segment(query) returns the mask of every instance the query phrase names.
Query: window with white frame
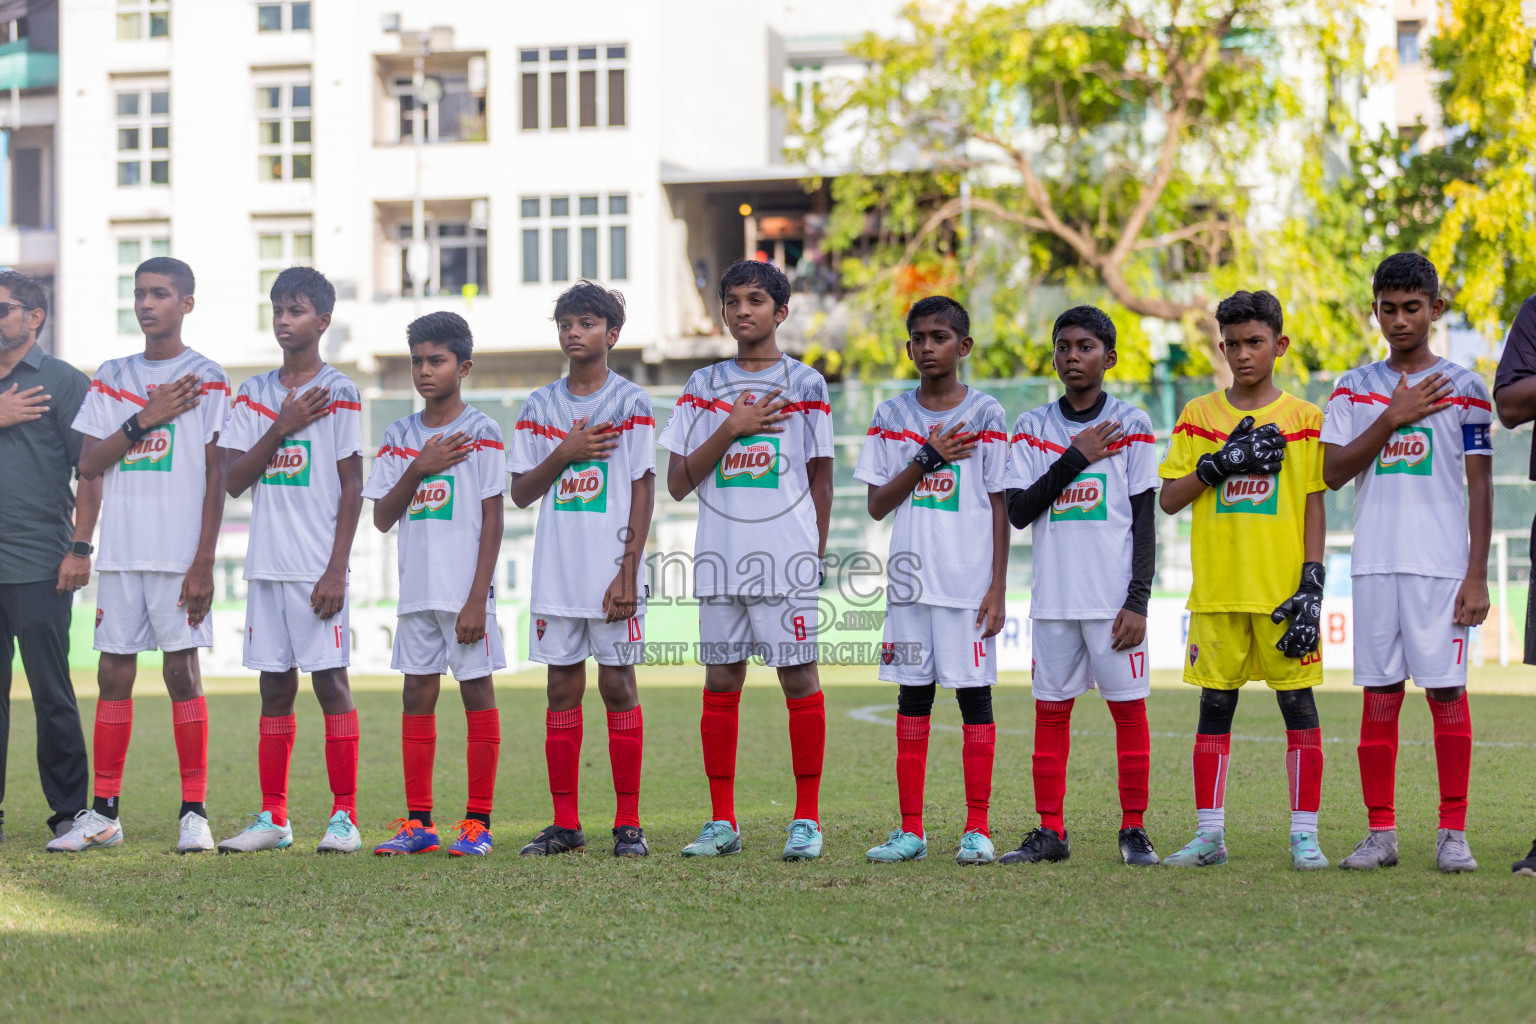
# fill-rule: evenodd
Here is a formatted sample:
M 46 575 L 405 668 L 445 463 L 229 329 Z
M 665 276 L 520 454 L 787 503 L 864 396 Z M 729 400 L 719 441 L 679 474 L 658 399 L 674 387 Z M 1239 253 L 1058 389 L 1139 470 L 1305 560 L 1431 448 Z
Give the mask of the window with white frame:
M 576 277 L 614 281 L 627 280 L 629 242 L 628 231 L 630 199 L 627 194 L 529 197 L 521 198 L 522 269 L 521 280 L 525 283 L 566 283 Z M 548 247 L 543 246 L 547 235 Z
M 414 71 L 410 64 L 395 58 L 380 58 L 381 72 L 393 110 L 385 115 L 391 122 L 384 140 L 390 143 L 413 144 L 419 110 L 424 143 L 465 142 L 486 142 L 488 137 L 487 107 L 488 79 L 487 60 L 484 52 L 431 54 L 424 64 L 424 84 L 428 98 L 426 103 L 419 103 L 414 83 Z
M 306 0 L 282 0 L 282 2 L 260 2 L 256 3 L 257 31 L 263 33 L 270 33 L 286 31 L 309 31 L 311 27 L 311 3 Z
M 258 179 L 262 181 L 307 180 L 313 178 L 313 148 L 312 87 L 308 79 L 294 80 L 291 76 L 280 80 L 258 80 L 255 90 L 258 143 Z
M 117 0 L 116 35 L 118 40 L 136 40 L 169 37 L 169 18 L 170 0 Z
M 118 334 L 131 336 L 141 334 L 134 308 L 135 271 L 138 265 L 146 259 L 171 255 L 168 224 L 159 223 L 150 225 L 136 225 L 119 229 L 116 234 L 117 300 L 116 321 Z
M 623 127 L 627 125 L 627 45 L 621 44 L 563 46 L 520 50 L 521 126 L 523 131 L 562 130 L 572 128 Z
M 313 231 L 311 221 L 307 218 L 257 220 L 256 225 L 256 249 L 258 272 L 257 328 L 268 332 L 272 325 L 271 289 L 281 271 L 292 266 L 310 266 L 313 259 Z
M 116 182 L 119 187 L 133 187 L 146 184 L 169 185 L 169 120 L 170 92 L 167 84 L 162 81 L 148 83 L 129 79 L 116 79 L 114 83 L 116 150 Z
M 483 296 L 489 293 L 488 205 L 485 199 L 427 202 L 425 233 L 428 246 L 428 277 L 423 294 L 439 296 Z M 414 282 L 411 276 L 408 255 L 413 236 L 408 205 L 401 204 L 397 213 L 385 215 L 388 233 L 398 244 L 399 296 L 408 297 L 414 294 Z

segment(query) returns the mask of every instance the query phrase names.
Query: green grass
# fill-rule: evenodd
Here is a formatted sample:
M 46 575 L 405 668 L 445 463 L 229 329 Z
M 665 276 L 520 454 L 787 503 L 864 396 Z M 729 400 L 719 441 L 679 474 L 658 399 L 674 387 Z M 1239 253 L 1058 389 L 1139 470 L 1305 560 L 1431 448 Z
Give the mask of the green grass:
M 894 702 L 892 687 L 829 687 L 829 755 L 822 804 L 828 844 L 821 862 L 788 866 L 777 860 L 793 797 L 783 703 L 773 688 L 749 687 L 743 704 L 738 797 L 746 852 L 718 862 L 683 861 L 675 854 L 707 816 L 707 788 L 699 766 L 696 686 L 649 686 L 641 678 L 648 737 L 641 813 L 655 852 L 649 860 L 617 862 L 607 854 L 612 799 L 601 705 L 589 697 L 582 782 L 589 851 L 549 861 L 519 860 L 516 848 L 548 820 L 540 691 L 525 685 L 500 692 L 504 736 L 493 855 L 485 860 L 321 858 L 311 853 L 329 810 L 318 709 L 302 701 L 291 791 L 296 850 L 231 858 L 172 854 L 178 797 L 169 708 L 152 678 L 143 678 L 125 784 L 126 846 L 79 856 L 47 856 L 27 703 L 15 704 L 5 842 L 0 848 L 0 1021 L 82 1014 L 119 1020 L 274 1020 L 430 1018 L 584 1020 L 1068 1020 L 1245 1017 L 1251 1019 L 1513 1019 L 1529 1016 L 1536 959 L 1536 883 L 1507 871 L 1530 843 L 1536 702 L 1518 695 L 1476 694 L 1473 711 L 1480 743 L 1473 768 L 1472 845 L 1484 868 L 1475 876 L 1441 877 L 1431 865 L 1436 795 L 1428 713 L 1417 696 L 1405 705 L 1398 805 L 1404 864 L 1374 876 L 1290 871 L 1281 720 L 1266 690 L 1250 686 L 1237 718 L 1235 741 L 1228 794 L 1231 865 L 1199 872 L 1127 869 L 1117 862 L 1112 723 L 1096 696 L 1079 702 L 1067 804 L 1075 855 L 1067 865 L 960 869 L 950 858 L 963 819 L 957 710 L 945 699 L 936 710 L 928 786 L 929 861 L 873 868 L 861 857 L 895 822 L 892 728 L 849 717 L 851 710 Z M 1154 749 L 1150 831 L 1165 854 L 1192 830 L 1188 748 L 1195 710 L 1192 691 L 1166 687 L 1149 700 Z M 256 696 L 217 692 L 211 699 L 210 815 L 221 839 L 259 805 L 254 763 Z M 1318 695 L 1326 739 L 1323 848 L 1334 861 L 1346 854 L 1364 827 L 1354 755 L 1359 697 L 1330 691 Z M 363 736 L 360 817 L 370 844 L 401 810 L 397 696 L 376 690 L 358 694 Z M 1014 845 L 1030 823 L 1028 688 L 1001 686 L 992 827 L 1000 848 Z M 462 713 L 447 687 L 439 716 L 438 820 L 451 822 L 463 805 Z

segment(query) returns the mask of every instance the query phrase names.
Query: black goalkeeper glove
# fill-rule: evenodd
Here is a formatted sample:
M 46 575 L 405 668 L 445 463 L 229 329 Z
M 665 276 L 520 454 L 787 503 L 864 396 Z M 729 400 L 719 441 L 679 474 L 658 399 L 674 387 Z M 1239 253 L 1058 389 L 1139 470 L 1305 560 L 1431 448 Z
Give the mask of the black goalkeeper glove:
M 1271 620 L 1277 624 L 1289 618 L 1290 624 L 1282 638 L 1276 643 L 1276 648 L 1287 658 L 1299 658 L 1317 651 L 1320 643 L 1320 622 L 1325 573 L 1322 563 L 1306 562 L 1302 568 L 1300 584 L 1296 593 L 1273 611 Z
M 1217 452 L 1201 456 L 1197 462 L 1196 473 L 1199 479 L 1209 487 L 1216 487 L 1229 477 L 1239 475 L 1271 475 L 1279 472 L 1283 461 L 1286 443 L 1285 437 L 1275 424 L 1266 424 L 1254 430 L 1254 417 L 1248 416 L 1243 418 Z

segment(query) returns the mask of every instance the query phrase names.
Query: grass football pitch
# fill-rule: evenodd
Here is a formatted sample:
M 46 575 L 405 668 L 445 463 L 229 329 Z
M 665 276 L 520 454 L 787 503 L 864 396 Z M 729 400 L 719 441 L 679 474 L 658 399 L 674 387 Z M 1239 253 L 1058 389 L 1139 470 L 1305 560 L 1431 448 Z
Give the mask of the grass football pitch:
M 489 858 L 316 856 L 329 806 L 320 712 L 302 695 L 289 801 L 297 838 L 294 850 L 232 857 L 174 855 L 177 775 L 169 709 L 155 673 L 142 672 L 124 792 L 125 846 L 76 856 L 44 855 L 46 810 L 36 784 L 30 703 L 14 701 L 4 843 L 0 845 L 0 1020 L 61 1019 L 239 1021 L 452 1017 L 471 1020 L 1150 1020 L 1531 1019 L 1536 968 L 1536 880 L 1510 875 L 1536 825 L 1536 675 L 1513 668 L 1474 675 L 1475 754 L 1469 838 L 1483 869 L 1472 876 L 1441 876 L 1433 867 L 1436 790 L 1429 714 L 1418 694 L 1405 702 L 1397 798 L 1402 865 L 1373 875 L 1290 870 L 1282 720 L 1268 691 L 1251 685 L 1238 711 L 1228 792 L 1229 866 L 1203 870 L 1129 869 L 1118 862 L 1113 724 L 1096 695 L 1077 702 L 1068 795 L 1072 861 L 1049 866 L 961 868 L 951 860 L 963 819 L 958 709 L 943 694 L 935 710 L 927 793 L 930 857 L 923 863 L 871 867 L 862 857 L 895 824 L 893 686 L 856 685 L 853 671 L 827 673 L 828 753 L 822 807 L 827 849 L 819 863 L 785 864 L 777 859 L 794 798 L 783 702 L 766 671 L 755 670 L 742 706 L 738 793 L 744 854 L 708 863 L 677 857 L 709 812 L 699 753 L 697 671 L 645 669 L 641 680 L 647 739 L 641 812 L 654 855 L 635 862 L 610 857 L 612 798 L 601 702 L 588 695 L 581 781 L 588 851 L 546 860 L 517 858 L 517 848 L 549 820 L 540 678 L 532 673 L 505 679 L 494 853 Z M 230 836 L 259 805 L 254 746 L 259 702 L 247 682 L 210 682 L 210 814 L 217 837 Z M 1188 839 L 1193 822 L 1189 761 L 1196 700 L 1165 673 L 1148 704 L 1153 740 L 1151 836 L 1165 855 Z M 363 736 L 359 812 L 367 851 L 402 809 L 397 684 L 383 679 L 356 681 Z M 1354 751 L 1360 698 L 1333 676 L 1318 698 L 1326 743 L 1322 847 L 1335 863 L 1364 832 Z M 992 828 L 1000 853 L 1033 824 L 1029 763 L 1032 705 L 1027 685 L 1000 685 Z M 447 684 L 440 704 L 436 792 L 440 825 L 457 819 L 464 795 L 461 703 Z M 90 682 L 81 679 L 83 717 L 93 718 Z

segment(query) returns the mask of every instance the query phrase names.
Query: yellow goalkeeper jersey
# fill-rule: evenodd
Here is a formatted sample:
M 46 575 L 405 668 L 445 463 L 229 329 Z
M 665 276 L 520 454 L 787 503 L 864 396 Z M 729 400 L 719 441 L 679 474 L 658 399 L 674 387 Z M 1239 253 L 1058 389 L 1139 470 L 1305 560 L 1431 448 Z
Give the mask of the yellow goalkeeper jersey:
M 1187 607 L 1191 612 L 1244 612 L 1268 614 L 1296 591 L 1304 558 L 1304 516 L 1307 495 L 1324 490 L 1320 436 L 1323 416 L 1318 408 L 1284 391 L 1273 403 L 1255 411 L 1238 410 L 1221 390 L 1190 400 L 1179 416 L 1159 474 L 1162 479 L 1176 479 L 1193 472 L 1201 455 L 1216 452 L 1243 417 L 1253 415 L 1256 428 L 1273 422 L 1287 438 L 1283 467 L 1277 476 L 1233 476 L 1218 488 L 1208 488 L 1194 501 L 1191 546 L 1193 584 Z

